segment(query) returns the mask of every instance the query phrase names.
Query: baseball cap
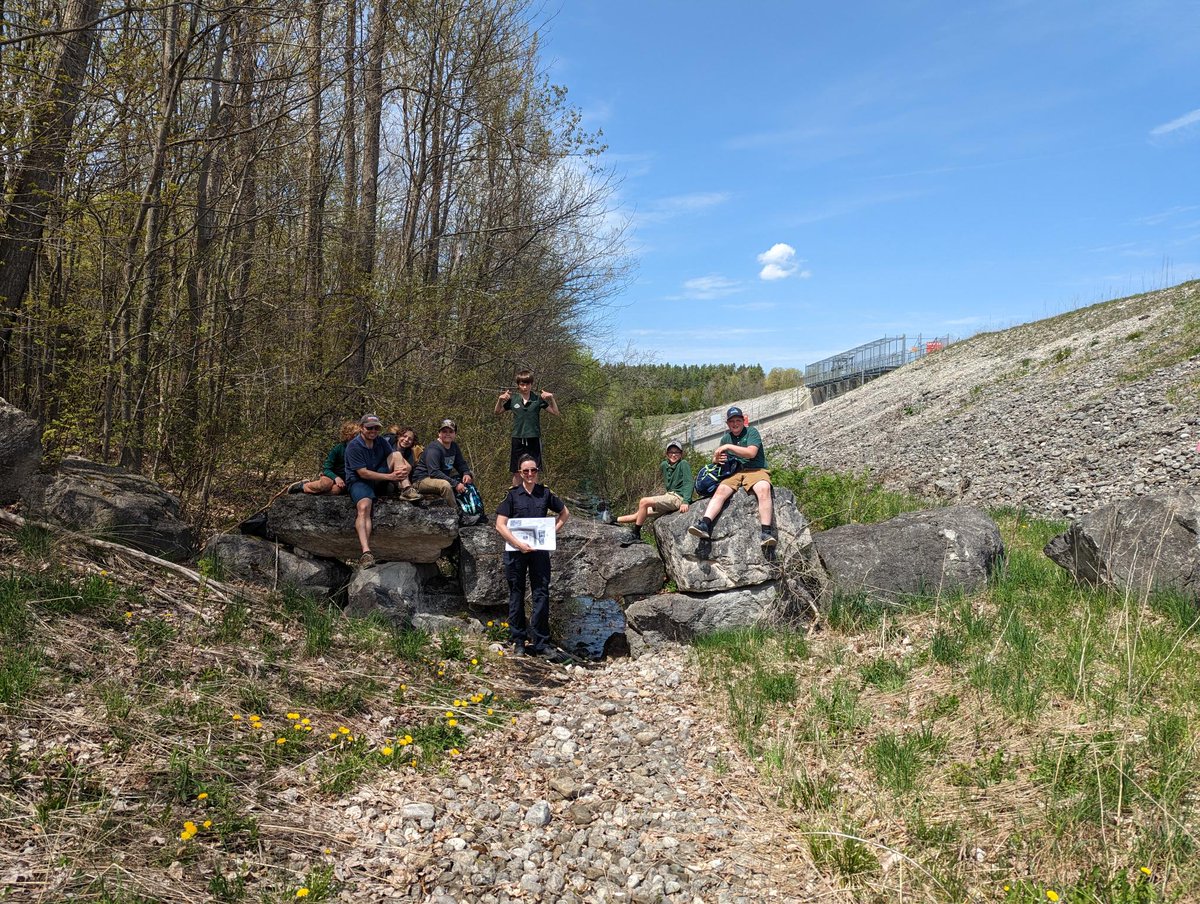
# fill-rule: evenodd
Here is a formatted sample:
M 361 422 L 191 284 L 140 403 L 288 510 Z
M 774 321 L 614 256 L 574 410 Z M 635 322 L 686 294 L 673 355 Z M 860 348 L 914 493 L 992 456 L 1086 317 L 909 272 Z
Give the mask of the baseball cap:
M 678 448 L 682 452 L 684 451 L 683 447 L 680 441 L 673 439 L 667 443 L 666 450 L 668 451 L 672 448 Z
M 439 430 L 449 428 L 449 429 L 457 431 L 457 427 L 455 422 L 451 419 L 444 419 L 440 425 Z
M 360 426 L 382 426 L 382 423 L 378 416 L 372 413 L 364 414 L 360 420 Z
M 728 409 L 726 415 L 726 421 L 734 417 L 745 417 L 742 411 L 739 407 L 733 406 Z

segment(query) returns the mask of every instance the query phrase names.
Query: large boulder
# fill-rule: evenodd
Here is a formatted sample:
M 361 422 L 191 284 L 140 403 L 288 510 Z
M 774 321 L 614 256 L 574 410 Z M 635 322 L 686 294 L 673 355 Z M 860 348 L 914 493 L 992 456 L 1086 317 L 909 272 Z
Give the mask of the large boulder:
M 233 533 L 216 535 L 206 544 L 205 553 L 220 561 L 225 577 L 275 589 L 290 586 L 303 591 L 324 596 L 333 595 L 344 586 L 349 577 L 350 570 L 340 562 L 293 553 L 277 544 L 256 537 Z
M 42 451 L 37 423 L 24 412 L 0 398 L 0 505 L 7 505 L 17 501 L 39 467 Z
M 267 530 L 280 541 L 322 557 L 347 560 L 360 558 L 361 550 L 354 527 L 355 507 L 348 496 L 312 496 L 298 493 L 279 496 L 267 510 Z M 454 542 L 459 530 L 457 508 L 434 503 L 415 505 L 394 496 L 375 500 L 372 519 L 371 549 L 380 561 L 433 563 Z
M 557 549 L 552 554 L 551 598 L 557 601 L 577 596 L 601 599 L 624 599 L 655 593 L 662 588 L 665 577 L 662 561 L 652 546 L 643 543 L 629 544 L 627 530 L 581 518 L 569 520 L 557 536 Z M 482 525 L 461 529 L 460 573 L 467 602 L 474 607 L 506 606 L 508 593 L 502 558 L 504 543 L 493 527 Z
M 668 574 L 680 591 L 701 593 L 749 587 L 782 579 L 794 584 L 795 591 L 814 600 L 822 597 L 825 577 L 816 556 L 808 520 L 796 506 L 794 494 L 786 488 L 774 487 L 774 522 L 778 536 L 778 546 L 765 554 L 760 545 L 760 525 L 757 498 L 740 490 L 729 499 L 714 525 L 711 541 L 699 539 L 688 534 L 688 528 L 699 521 L 705 509 L 704 501 L 694 504 L 687 513 L 677 513 L 659 518 L 654 525 L 655 537 Z
M 830 578 L 832 592 L 846 595 L 862 593 L 890 600 L 909 594 L 949 592 L 953 590 L 972 591 L 984 586 L 992 569 L 1003 561 L 1004 548 L 998 527 L 982 509 L 969 506 L 956 506 L 903 514 L 887 521 L 873 524 L 850 524 L 814 534 L 814 545 Z
M 178 500 L 150 479 L 114 467 L 68 456 L 53 474 L 35 476 L 26 486 L 22 498 L 31 515 L 168 559 L 181 560 L 190 556 L 194 541 L 191 528 L 180 520 L 180 505 Z
M 414 627 L 438 632 L 452 628 L 478 634 L 483 628 L 476 622 L 462 616 L 466 603 L 454 584 L 443 576 L 436 567 L 422 563 L 393 562 L 369 568 L 355 569 L 348 586 L 346 614 L 357 617 L 379 614 L 399 627 Z
M 750 587 L 705 594 L 668 593 L 643 598 L 627 606 L 625 614 L 631 651 L 637 656 L 665 642 L 687 642 L 698 636 L 721 629 L 785 623 L 807 614 L 801 607 L 806 605 L 793 595 L 781 591 L 775 583 L 770 582 Z
M 1200 494 L 1186 489 L 1169 493 L 1128 499 L 1102 506 L 1074 523 L 1066 532 L 1052 539 L 1044 549 L 1046 555 L 1080 580 L 1095 585 L 1103 585 L 1140 597 L 1154 589 L 1167 589 L 1200 597 Z

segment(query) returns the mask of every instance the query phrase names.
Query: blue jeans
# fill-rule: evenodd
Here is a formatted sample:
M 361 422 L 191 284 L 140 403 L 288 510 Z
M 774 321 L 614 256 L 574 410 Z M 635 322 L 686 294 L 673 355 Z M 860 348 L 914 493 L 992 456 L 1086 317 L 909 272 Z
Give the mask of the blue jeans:
M 529 553 L 505 552 L 505 568 L 509 591 L 509 607 L 508 620 L 511 640 L 515 643 L 526 642 L 535 649 L 546 647 L 550 641 L 549 609 L 549 592 L 551 573 L 551 563 L 549 551 L 535 551 Z M 527 623 L 524 602 L 527 579 L 532 591 L 532 610 L 531 617 Z

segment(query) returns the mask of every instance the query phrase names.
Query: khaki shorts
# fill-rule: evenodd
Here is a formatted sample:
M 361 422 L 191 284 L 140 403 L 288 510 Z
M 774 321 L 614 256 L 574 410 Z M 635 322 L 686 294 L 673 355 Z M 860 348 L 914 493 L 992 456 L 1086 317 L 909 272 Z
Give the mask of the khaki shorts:
M 667 493 L 659 496 L 647 497 L 651 504 L 650 513 L 656 516 L 666 515 L 677 511 L 683 506 L 683 499 L 679 494 L 673 493 Z
M 740 471 L 721 481 L 721 485 L 727 486 L 736 491 L 740 488 L 750 492 L 756 484 L 763 481 L 770 483 L 769 472 L 766 468 Z

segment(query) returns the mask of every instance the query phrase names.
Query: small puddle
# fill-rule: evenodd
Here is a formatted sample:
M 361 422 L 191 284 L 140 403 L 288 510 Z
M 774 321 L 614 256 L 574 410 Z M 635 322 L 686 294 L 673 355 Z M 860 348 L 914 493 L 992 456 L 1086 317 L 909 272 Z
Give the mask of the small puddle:
M 598 660 L 610 656 L 627 654 L 628 648 L 624 638 L 626 623 L 622 608 L 616 600 L 578 596 L 552 605 L 552 634 L 562 649 L 582 659 Z

